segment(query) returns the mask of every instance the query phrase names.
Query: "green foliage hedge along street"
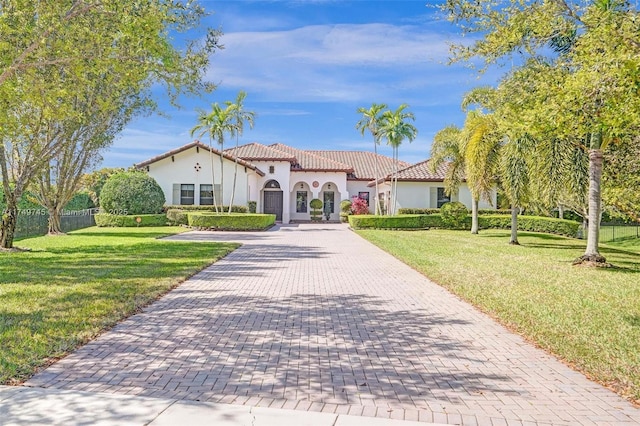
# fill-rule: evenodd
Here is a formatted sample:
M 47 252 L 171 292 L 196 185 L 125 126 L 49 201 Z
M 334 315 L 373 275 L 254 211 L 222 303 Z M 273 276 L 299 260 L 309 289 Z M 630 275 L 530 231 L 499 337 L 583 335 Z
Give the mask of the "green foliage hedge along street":
M 441 213 L 441 209 L 437 208 L 401 208 L 397 211 L 399 215 L 415 214 L 420 214 L 422 215 L 427 214 L 437 214 Z M 479 209 L 478 212 L 479 215 L 485 215 L 487 214 L 494 215 L 498 214 L 503 215 L 511 215 L 511 209 Z
M 354 229 L 425 229 L 429 228 L 452 229 L 444 223 L 440 214 L 418 215 L 405 215 L 394 216 L 377 216 L 371 215 L 349 216 L 349 224 Z M 572 237 L 577 237 L 581 225 L 574 221 L 544 217 L 528 216 L 518 216 L 518 230 L 556 234 Z M 479 216 L 479 225 L 481 229 L 511 229 L 511 218 L 502 214 Z M 471 218 L 467 216 L 464 225 L 464 229 L 470 229 Z
M 105 213 L 100 213 L 95 215 L 95 222 L 98 227 L 140 227 L 161 226 L 165 226 L 167 223 L 167 216 L 164 214 L 153 214 L 131 215 L 121 215 Z M 141 218 L 139 223 L 136 218 Z
M 192 211 L 215 212 L 215 207 L 212 205 L 168 205 L 163 208 L 167 211 L 171 209 L 175 210 Z M 234 213 L 248 213 L 250 209 L 246 206 L 234 205 L 233 204 L 231 212 Z M 229 211 L 229 206 L 218 206 L 218 211 L 225 213 Z
M 274 225 L 276 217 L 272 214 L 214 214 L 198 212 L 187 212 L 188 225 L 196 228 L 217 230 L 232 231 L 248 231 L 265 230 Z

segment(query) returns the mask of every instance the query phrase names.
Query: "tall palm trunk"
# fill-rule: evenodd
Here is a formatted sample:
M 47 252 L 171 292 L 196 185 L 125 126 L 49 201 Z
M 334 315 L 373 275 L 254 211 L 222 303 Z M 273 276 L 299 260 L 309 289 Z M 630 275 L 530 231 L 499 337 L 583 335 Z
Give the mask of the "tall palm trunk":
M 518 239 L 517 233 L 518 229 L 518 219 L 519 209 L 516 205 L 512 205 L 511 218 L 511 238 L 509 244 L 514 245 L 520 245 Z
M 217 204 L 215 186 L 214 160 L 212 142 L 211 137 L 210 140 L 210 145 L 209 143 L 210 153 L 211 172 L 212 176 L 212 200 L 214 207 L 215 213 L 219 213 Z
M 237 155 L 235 156 L 234 173 L 233 179 L 232 190 L 229 205 L 228 213 L 231 214 L 232 212 L 232 207 L 234 200 L 236 190 L 237 180 L 238 159 Z M 237 152 L 238 147 L 239 143 L 238 139 L 238 135 L 236 135 L 236 142 L 235 147 Z
M 587 245 L 584 255 L 577 259 L 579 261 L 588 261 L 600 263 L 606 262 L 606 258 L 599 253 L 599 238 L 601 211 L 601 181 L 603 165 L 603 150 L 599 149 L 589 149 L 589 201 Z
M 220 174 L 221 172 L 220 185 L 221 189 L 220 194 L 220 212 L 224 212 L 224 159 L 223 155 L 224 147 L 224 142 L 222 139 L 219 141 L 220 145 L 220 161 L 221 169 Z
M 471 233 L 474 234 L 479 234 L 478 211 L 479 197 L 475 196 L 472 195 L 472 220 Z
M 375 205 L 374 212 L 376 216 L 381 214 L 379 197 L 378 166 L 377 145 L 378 143 L 374 135 L 374 169 L 375 189 L 376 193 L 374 199 Z

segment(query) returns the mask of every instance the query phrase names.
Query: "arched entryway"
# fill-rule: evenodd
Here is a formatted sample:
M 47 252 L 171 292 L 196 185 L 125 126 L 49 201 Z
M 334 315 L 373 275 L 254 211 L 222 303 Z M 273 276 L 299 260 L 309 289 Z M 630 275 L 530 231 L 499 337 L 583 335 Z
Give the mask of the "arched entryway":
M 276 218 L 276 221 L 282 221 L 283 211 L 283 191 L 281 190 L 279 182 L 275 180 L 270 180 L 265 183 L 263 190 L 263 212 L 266 214 L 275 214 Z

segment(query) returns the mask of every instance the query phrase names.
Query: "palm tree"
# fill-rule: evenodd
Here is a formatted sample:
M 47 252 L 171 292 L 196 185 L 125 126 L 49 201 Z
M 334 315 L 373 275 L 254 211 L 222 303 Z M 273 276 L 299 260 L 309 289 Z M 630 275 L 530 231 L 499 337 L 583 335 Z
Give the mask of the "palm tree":
M 465 169 L 467 181 L 472 197 L 472 234 L 477 234 L 479 230 L 478 221 L 478 205 L 481 198 L 491 201 L 491 195 L 496 183 L 497 167 L 499 163 L 499 150 L 503 137 L 497 130 L 497 125 L 491 114 L 485 114 L 475 111 L 469 111 L 467 115 L 461 134 L 461 139 L 465 160 Z
M 379 104 L 373 103 L 368 110 L 362 107 L 358 108 L 357 112 L 363 115 L 356 125 L 356 128 L 360 131 L 362 136 L 364 136 L 365 129 L 369 130 L 373 137 L 374 143 L 374 169 L 375 189 L 376 193 L 374 198 L 375 202 L 375 214 L 377 215 L 381 214 L 379 198 L 378 163 L 377 146 L 379 145 L 381 136 L 379 129 L 381 123 L 383 111 L 387 108 L 387 104 Z
M 415 120 L 414 114 L 410 112 L 404 112 L 408 105 L 403 103 L 394 111 L 386 110 L 382 115 L 380 128 L 381 136 L 387 139 L 387 143 L 393 148 L 393 153 L 394 169 L 391 184 L 391 205 L 389 211 L 391 215 L 395 214 L 397 198 L 397 183 L 398 161 L 398 153 L 399 147 L 404 139 L 408 139 L 410 143 L 414 140 L 417 134 L 417 129 L 406 120 Z
M 231 114 L 231 118 L 234 123 L 233 129 L 232 130 L 236 140 L 235 148 L 238 149 L 238 141 L 244 130 L 244 123 L 247 122 L 252 130 L 254 124 L 255 112 L 249 111 L 245 111 L 244 108 L 243 102 L 246 96 L 245 91 L 240 91 L 237 96 L 235 103 L 229 101 L 225 102 Z M 229 213 L 231 213 L 236 190 L 238 162 L 238 158 L 236 154 L 235 159 L 234 174 L 231 198 L 229 205 Z
M 509 139 L 500 152 L 500 178 L 501 185 L 506 196 L 510 203 L 512 211 L 511 220 L 511 233 L 510 244 L 515 245 L 519 245 L 517 234 L 518 222 L 518 215 L 521 208 L 525 206 L 529 198 L 530 192 L 529 178 L 530 174 L 527 158 L 527 154 L 531 152 L 531 148 L 533 140 L 528 136 L 524 137 Z
M 198 137 L 208 134 L 209 138 L 212 180 L 213 200 L 215 211 L 219 214 L 216 197 L 215 187 L 214 166 L 212 140 L 216 139 L 221 148 L 220 151 L 223 152 L 225 132 L 233 133 L 234 126 L 231 122 L 231 115 L 228 107 L 224 110 L 217 102 L 213 104 L 210 112 L 200 111 L 198 118 L 198 123 L 191 131 L 191 136 L 199 131 Z M 223 179 L 224 175 L 223 168 L 223 156 L 220 155 L 221 174 L 220 181 L 220 186 L 221 208 L 224 202 L 223 189 Z
M 461 142 L 461 129 L 454 125 L 450 125 L 439 131 L 434 137 L 431 149 L 431 160 L 429 164 L 432 171 L 435 172 L 439 166 L 445 162 L 449 162 L 444 181 L 445 189 L 445 193 L 449 196 L 455 195 L 459 190 L 460 185 L 465 178 L 465 157 L 462 143 Z

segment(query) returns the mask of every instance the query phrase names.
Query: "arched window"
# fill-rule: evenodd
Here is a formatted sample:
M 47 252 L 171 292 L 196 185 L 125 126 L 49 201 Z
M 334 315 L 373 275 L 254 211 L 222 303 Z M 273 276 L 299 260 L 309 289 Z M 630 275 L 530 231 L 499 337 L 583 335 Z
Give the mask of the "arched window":
M 267 189 L 278 189 L 280 188 L 280 184 L 275 180 L 270 180 L 265 184 L 264 188 Z

